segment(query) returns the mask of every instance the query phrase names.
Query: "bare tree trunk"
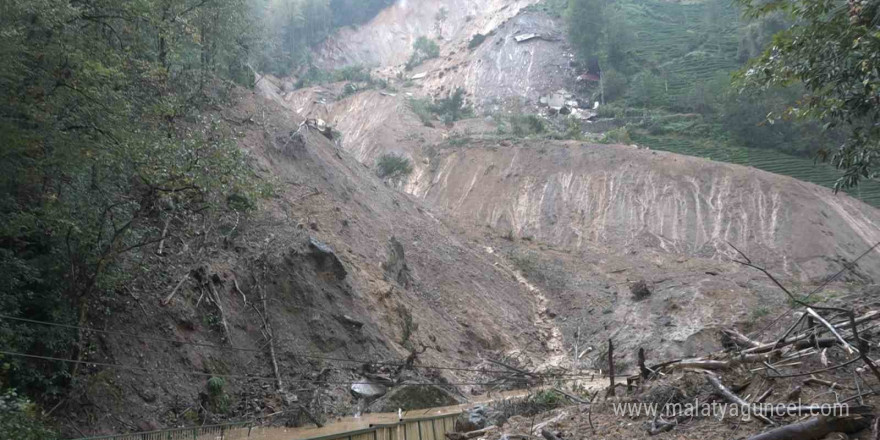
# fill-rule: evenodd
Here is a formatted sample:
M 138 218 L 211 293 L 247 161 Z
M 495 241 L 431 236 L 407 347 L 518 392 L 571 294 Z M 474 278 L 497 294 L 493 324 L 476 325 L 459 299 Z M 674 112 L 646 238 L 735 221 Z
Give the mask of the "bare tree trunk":
M 869 426 L 869 419 L 859 416 L 838 418 L 830 417 L 818 417 L 807 420 L 806 421 L 785 426 L 752 437 L 747 440 L 785 440 L 789 439 L 808 440 L 818 440 L 823 438 L 827 435 L 834 432 L 852 433 L 857 432 Z
M 644 348 L 639 348 L 638 353 L 638 365 L 640 370 L 641 378 L 646 379 L 650 376 L 651 372 L 647 367 L 646 362 Z
M 214 286 L 212 281 L 208 280 L 208 287 L 220 315 L 221 323 L 227 343 L 232 343 L 231 335 L 226 317 L 225 311 L 224 311 L 219 294 Z
M 272 366 L 276 381 L 276 389 L 279 394 L 286 403 L 287 399 L 279 369 L 275 349 L 274 338 L 274 334 L 272 330 L 270 320 L 265 293 L 262 287 L 258 287 L 263 313 L 264 326 L 266 330 L 266 334 L 269 341 L 269 349 Z
M 613 356 L 613 343 L 611 339 L 609 339 L 608 344 L 608 354 L 609 368 L 610 386 L 608 391 L 607 396 L 616 396 L 615 381 L 615 374 Z

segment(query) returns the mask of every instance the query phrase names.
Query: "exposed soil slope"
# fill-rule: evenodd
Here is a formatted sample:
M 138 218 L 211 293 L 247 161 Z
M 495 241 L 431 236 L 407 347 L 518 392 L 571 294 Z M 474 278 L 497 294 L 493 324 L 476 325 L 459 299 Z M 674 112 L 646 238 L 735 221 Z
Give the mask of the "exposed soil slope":
M 326 42 L 317 50 L 318 62 L 326 67 L 337 67 L 356 64 L 371 66 L 394 66 L 404 64 L 409 57 L 415 40 L 421 36 L 436 38 L 446 42 L 445 47 L 464 42 L 476 33 L 487 34 L 520 11 L 523 7 L 535 4 L 538 0 L 400 0 L 380 13 L 368 23 L 357 28 L 344 29 Z M 437 15 L 441 8 L 446 8 L 448 17 L 437 30 Z
M 132 297 L 119 298 L 113 316 L 96 318 L 91 327 L 137 334 L 147 339 L 102 333 L 89 361 L 135 366 L 155 370 L 149 373 L 100 367 L 85 368 L 88 377 L 59 412 L 77 422 L 70 436 L 182 426 L 198 421 L 240 420 L 285 410 L 280 420 L 304 422 L 277 394 L 262 324 L 261 294 L 265 294 L 282 381 L 292 397 L 321 417 L 353 413 L 356 402 L 347 391 L 361 365 L 357 360 L 371 359 L 400 362 L 410 353 L 406 346 L 428 347 L 415 363 L 459 367 L 480 363 L 481 358 L 514 350 L 537 361 L 553 351 L 541 345 L 548 323 L 537 318 L 543 304 L 506 268 L 496 265 L 497 257 L 473 246 L 431 214 L 418 200 L 386 186 L 368 169 L 314 130 L 299 126 L 299 119 L 291 112 L 271 102 L 244 92 L 237 107 L 223 111 L 223 118 L 236 124 L 241 146 L 251 152 L 261 175 L 277 183 L 278 193 L 255 218 L 246 219 L 224 234 L 224 250 L 208 254 L 198 251 L 192 259 L 178 256 L 193 254 L 170 243 L 167 249 L 173 262 L 167 272 L 142 276 L 131 286 Z M 229 396 L 228 411 L 208 410 L 207 377 L 229 375 L 223 390 Z M 483 379 L 467 372 L 419 370 L 412 379 L 435 382 Z M 229 341 L 225 341 L 218 308 L 212 303 L 212 290 L 216 290 L 229 328 Z M 158 305 L 188 272 L 190 276 L 166 307 Z M 182 345 L 150 338 L 185 341 Z M 198 377 L 177 372 L 202 372 Z M 351 363 L 332 359 L 356 359 Z
M 762 263 L 800 279 L 822 278 L 880 241 L 880 212 L 852 198 L 811 184 L 739 166 L 623 146 L 592 145 L 575 142 L 556 143 L 514 141 L 503 149 L 478 141 L 465 148 L 437 148 L 425 172 L 417 174 L 416 181 L 410 183 L 411 192 L 437 208 L 476 226 L 486 226 L 521 237 L 530 237 L 556 247 L 576 250 L 593 245 L 622 249 L 655 248 L 672 254 L 724 259 L 736 256 L 729 242 Z M 880 253 L 876 252 L 860 261 L 858 273 L 867 279 L 880 277 Z

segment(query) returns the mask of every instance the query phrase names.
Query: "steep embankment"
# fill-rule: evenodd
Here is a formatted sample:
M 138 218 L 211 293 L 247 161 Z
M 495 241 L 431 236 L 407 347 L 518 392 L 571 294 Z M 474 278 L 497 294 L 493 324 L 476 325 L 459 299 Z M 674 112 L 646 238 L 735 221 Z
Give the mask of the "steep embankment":
M 278 96 L 295 111 L 332 122 L 343 134 L 342 147 L 369 167 L 384 153 L 400 153 L 412 159 L 415 171 L 398 189 L 420 198 L 440 216 L 460 225 L 463 231 L 521 272 L 549 300 L 546 314 L 563 331 L 567 347 L 603 344 L 610 337 L 619 342 L 626 358 L 638 347 L 649 347 L 650 356 L 667 357 L 694 354 L 718 344 L 715 329 L 736 323 L 749 323 L 785 304 L 780 292 L 762 275 L 730 262 L 736 254 L 729 242 L 790 283 L 805 283 L 808 290 L 880 241 L 880 213 L 872 207 L 819 186 L 749 168 L 632 147 L 545 140 L 521 140 L 499 135 L 494 122 L 518 111 L 534 111 L 538 98 L 574 82 L 567 43 L 555 40 L 559 23 L 538 12 L 499 7 L 495 17 L 477 23 L 497 23 L 496 27 L 470 25 L 446 30 L 441 56 L 406 74 L 402 73 L 403 54 L 378 53 L 373 48 L 391 44 L 375 40 L 379 29 L 396 28 L 395 47 L 409 53 L 408 43 L 427 33 L 424 27 L 408 27 L 396 22 L 411 12 L 458 4 L 452 1 L 404 1 L 359 30 L 337 35 L 321 53 L 327 67 L 367 61 L 380 64 L 374 73 L 391 80 L 396 92 L 367 91 L 341 98 L 338 85 L 302 90 Z M 452 127 L 427 127 L 410 111 L 405 95 L 440 97 L 457 87 L 465 87 L 470 101 L 492 118 L 459 121 Z M 880 251 L 873 251 L 843 275 L 848 279 L 871 282 L 880 278 Z M 638 280 L 647 280 L 653 293 L 649 301 L 632 298 L 628 288 Z M 857 290 L 835 282 L 827 295 L 842 296 Z M 514 36 L 528 32 L 549 37 L 518 44 Z M 467 44 L 477 31 L 490 37 L 472 49 Z M 333 57 L 331 47 L 346 47 L 348 57 Z M 425 77 L 413 82 L 393 79 L 423 72 Z M 427 25 L 434 13 L 428 12 L 415 21 Z
M 672 254 L 729 260 L 736 255 L 728 242 L 775 270 L 802 279 L 819 279 L 837 270 L 843 261 L 850 261 L 880 240 L 880 212 L 853 199 L 818 186 L 751 169 L 684 156 L 620 146 L 514 141 L 509 147 L 499 149 L 478 141 L 467 148 L 439 148 L 406 189 L 435 207 L 476 226 L 486 226 L 517 237 L 530 237 L 555 247 L 575 250 L 597 245 L 620 249 L 654 248 Z M 880 278 L 880 252 L 861 260 L 858 273 L 874 279 Z
M 146 278 L 133 289 L 139 293 L 121 302 L 112 316 L 100 317 L 90 325 L 128 334 L 98 334 L 99 346 L 89 353 L 89 361 L 134 366 L 134 370 L 120 370 L 96 365 L 82 368 L 86 375 L 76 388 L 77 404 L 59 410 L 76 423 L 77 432 L 96 434 L 186 425 L 196 420 L 236 420 L 285 411 L 281 419 L 295 424 L 306 420 L 277 393 L 263 318 L 271 322 L 280 378 L 290 398 L 321 417 L 353 413 L 356 401 L 347 390 L 352 382 L 364 379 L 359 373 L 365 359 L 399 362 L 414 348 L 426 347 L 416 364 L 462 367 L 514 350 L 535 365 L 554 350 L 541 344 L 550 328 L 539 315 L 543 302 L 518 281 L 511 270 L 496 264 L 497 256 L 485 253 L 434 217 L 420 202 L 381 183 L 372 172 L 313 129 L 300 125 L 296 115 L 272 102 L 242 92 L 235 108 L 223 110 L 222 117 L 233 124 L 262 177 L 275 183 L 277 194 L 255 217 L 236 222 L 234 228 L 222 230 L 223 250 L 208 253 L 169 242 L 166 248 L 171 264 L 166 275 Z M 486 377 L 467 371 L 417 370 L 401 378 L 435 382 L 483 381 Z M 207 378 L 214 375 L 224 377 L 222 406 L 208 393 Z
M 654 247 L 673 254 L 727 259 L 734 255 L 728 241 L 774 269 L 799 279 L 818 279 L 838 269 L 843 261 L 851 261 L 880 239 L 880 216 L 876 210 L 844 195 L 836 195 L 824 188 L 749 168 L 634 148 L 545 141 L 521 141 L 498 138 L 494 124 L 478 120 L 458 122 L 454 128 L 425 128 L 409 110 L 405 98 L 370 91 L 316 105 L 314 89 L 294 92 L 284 97 L 302 114 L 317 114 L 333 123 L 344 135 L 343 147 L 369 166 L 383 153 L 402 153 L 412 158 L 416 169 L 402 188 L 469 225 L 491 227 L 519 237 L 531 237 L 548 244 L 574 250 L 587 246 Z M 466 46 L 477 25 L 449 27 L 442 57 L 416 69 L 428 75 L 404 91 L 416 95 L 438 95 L 463 85 L 472 101 L 496 117 L 508 113 L 500 103 L 518 99 L 521 105 L 534 105 L 538 97 L 571 83 L 574 70 L 568 65 L 570 53 L 558 29 L 558 23 L 541 12 L 519 11 L 520 2 L 511 2 L 506 9 L 492 1 L 482 22 L 497 25 L 481 31 L 491 36 L 471 51 Z M 366 45 L 372 32 L 385 28 L 408 14 L 423 14 L 413 22 L 433 17 L 426 9 L 463 7 L 452 1 L 426 3 L 412 0 L 389 9 L 353 34 L 342 33 L 333 38 L 333 45 L 356 41 Z M 880 253 L 866 257 L 860 264 L 860 276 L 880 277 Z M 533 33 L 548 37 L 517 44 L 514 36 Z M 397 32 L 414 40 L 422 28 L 402 28 Z M 386 67 L 400 61 L 391 57 L 374 59 Z M 351 54 L 370 52 L 348 45 Z M 382 47 L 384 43 L 372 40 L 369 47 Z

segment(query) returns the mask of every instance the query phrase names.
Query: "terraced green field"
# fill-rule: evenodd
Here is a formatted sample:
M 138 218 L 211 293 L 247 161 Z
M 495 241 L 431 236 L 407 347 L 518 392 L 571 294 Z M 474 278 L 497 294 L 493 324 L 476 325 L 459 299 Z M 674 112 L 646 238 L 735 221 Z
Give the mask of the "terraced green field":
M 666 94 L 670 103 L 688 95 L 693 89 L 695 84 L 711 82 L 720 75 L 739 69 L 738 48 L 739 11 L 733 4 L 724 0 L 714 0 L 691 4 L 680 4 L 663 1 L 651 0 L 627 3 L 622 6 L 627 21 L 635 31 L 634 49 L 632 53 L 642 69 L 651 71 L 666 81 Z
M 640 145 L 644 145 L 657 150 L 666 151 L 752 167 L 773 173 L 788 176 L 808 182 L 831 188 L 840 175 L 834 168 L 824 164 L 817 164 L 808 159 L 791 156 L 777 151 L 734 147 L 721 144 L 711 146 L 704 142 L 696 142 L 685 137 L 639 135 L 634 133 L 633 140 Z M 858 188 L 848 191 L 850 195 L 876 207 L 880 207 L 880 182 L 872 181 L 866 181 Z
M 686 4 L 657 0 L 634 0 L 621 4 L 627 22 L 632 24 L 635 34 L 634 56 L 640 71 L 651 71 L 665 81 L 667 106 L 672 106 L 688 97 L 701 84 L 708 84 L 739 69 L 742 65 L 738 55 L 740 20 L 740 12 L 731 0 L 708 0 Z M 723 135 L 717 140 L 707 138 L 706 130 L 694 130 L 695 125 L 689 122 L 677 123 L 664 124 L 664 135 L 650 135 L 644 130 L 632 130 L 634 142 L 651 148 L 752 167 L 831 188 L 841 173 L 826 164 L 816 164 L 810 159 L 788 155 L 779 151 L 732 146 Z M 880 207 L 880 182 L 869 181 L 848 193 L 868 204 Z M 678 112 L 673 108 L 667 108 L 670 113 Z

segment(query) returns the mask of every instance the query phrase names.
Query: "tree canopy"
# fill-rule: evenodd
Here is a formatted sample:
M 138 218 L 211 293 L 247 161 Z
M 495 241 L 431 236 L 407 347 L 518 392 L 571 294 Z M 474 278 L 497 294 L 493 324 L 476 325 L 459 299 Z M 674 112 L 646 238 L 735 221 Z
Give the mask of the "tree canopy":
M 770 47 L 747 67 L 740 76 L 740 86 L 745 91 L 755 87 L 765 89 L 777 86 L 803 85 L 803 96 L 778 117 L 790 116 L 821 121 L 826 127 L 843 126 L 851 133 L 835 151 L 823 151 L 821 155 L 845 173 L 836 186 L 840 189 L 857 185 L 863 178 L 877 178 L 880 158 L 880 56 L 880 34 L 877 30 L 879 1 L 851 2 L 828 0 L 780 0 L 769 2 L 750 0 L 740 0 L 752 17 L 760 17 L 782 12 L 794 21 L 795 25 L 776 34 Z
M 0 16 L 0 48 L 4 61 L 0 68 L 0 264 L 0 311 L 56 322 L 83 323 L 91 309 L 112 295 L 138 263 L 138 251 L 156 244 L 166 236 L 183 234 L 201 219 L 248 211 L 268 189 L 255 179 L 246 154 L 236 145 L 234 131 L 211 109 L 223 104 L 236 83 L 250 87 L 254 77 L 247 64 L 254 44 L 252 17 L 245 0 L 99 0 L 80 2 L 61 0 L 4 2 Z M 17 327 L 4 320 L 0 324 L 0 345 L 16 351 L 67 358 L 83 356 L 82 341 L 71 341 L 71 332 Z M 31 395 L 50 400 L 60 394 L 71 376 L 67 366 L 36 367 L 0 357 L 0 386 L 15 386 Z

